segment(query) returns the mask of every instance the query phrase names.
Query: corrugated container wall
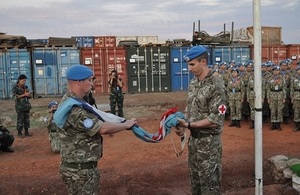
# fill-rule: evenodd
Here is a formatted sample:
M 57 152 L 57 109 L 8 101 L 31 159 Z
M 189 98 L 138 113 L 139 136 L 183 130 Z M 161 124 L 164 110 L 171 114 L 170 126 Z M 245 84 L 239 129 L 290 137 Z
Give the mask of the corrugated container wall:
M 30 52 L 26 49 L 9 49 L 7 50 L 1 50 L 0 53 L 0 71 L 1 69 L 0 76 L 0 98 L 3 99 L 7 99 L 12 98 L 12 90 L 13 86 L 17 83 L 19 75 L 22 74 L 26 75 L 27 79 L 26 84 L 31 92 L 33 88 L 32 85 L 32 76 L 30 56 Z
M 171 91 L 187 91 L 190 81 L 193 77 L 193 74 L 189 72 L 187 63 L 184 61 L 183 57 L 190 48 L 191 47 L 171 47 L 170 50 L 170 54 L 171 74 Z M 211 46 L 205 46 L 207 45 L 204 46 L 208 52 L 208 64 L 212 64 L 211 57 Z
M 62 96 L 66 92 L 67 88 L 66 70 L 73 65 L 79 64 L 79 50 L 74 47 L 58 47 L 56 48 L 34 48 L 32 52 L 32 62 L 34 69 L 34 84 L 35 94 L 37 97 L 58 96 Z
M 150 43 L 158 43 L 158 36 L 116 36 L 116 44 L 118 45 L 120 41 L 131 40 L 139 41 L 138 42 L 139 45 L 144 45 Z
M 96 36 L 98 37 L 94 37 L 94 46 L 95 48 L 104 47 L 116 47 L 116 37 L 114 36 Z
M 299 62 L 300 60 L 300 44 L 289 44 L 291 45 L 287 45 L 288 50 L 287 53 L 287 58 L 290 58 L 291 59 L 293 63 L 292 65 L 295 67 L 297 66 L 297 62 Z
M 166 92 L 170 91 L 170 59 L 169 55 L 170 51 L 169 47 L 127 47 L 126 50 L 126 58 L 128 65 L 128 93 L 145 92 Z
M 280 27 L 274 27 L 262 26 L 261 29 L 261 44 L 264 45 L 277 45 L 282 44 L 282 32 L 281 34 L 282 28 Z M 254 30 L 253 25 L 252 27 L 248 27 L 247 29 L 252 37 L 253 37 L 254 33 Z
M 127 66 L 125 58 L 126 58 L 126 52 L 124 47 L 110 47 L 108 48 L 81 48 L 81 63 L 91 68 L 94 72 L 96 79 L 95 88 L 96 86 L 96 94 L 107 94 L 109 91 L 108 82 L 110 75 L 111 70 L 117 70 L 119 76 L 125 84 L 122 90 L 123 94 L 128 92 L 127 75 Z
M 71 38 L 75 38 L 76 40 L 76 46 L 81 48 L 82 47 L 94 47 L 94 37 L 92 36 L 74 36 Z
M 248 46 L 234 46 L 236 47 L 228 46 L 217 46 L 213 48 L 212 49 L 212 59 L 213 63 L 218 63 L 227 62 L 227 63 L 233 60 L 234 61 L 237 63 L 242 62 L 246 62 L 250 60 L 250 50 Z
M 170 53 L 171 73 L 171 91 L 186 91 L 188 88 L 189 82 L 193 77 L 191 73 L 189 72 L 187 63 L 184 61 L 183 57 L 186 53 L 190 47 L 171 47 L 170 49 Z
M 261 58 L 262 63 L 264 62 L 271 61 L 276 64 L 278 65 L 281 62 L 279 61 L 286 60 L 287 58 L 287 49 L 286 45 L 263 45 L 261 49 L 262 51 L 262 60 Z M 254 48 L 252 44 L 250 47 L 251 55 L 251 59 L 254 59 Z

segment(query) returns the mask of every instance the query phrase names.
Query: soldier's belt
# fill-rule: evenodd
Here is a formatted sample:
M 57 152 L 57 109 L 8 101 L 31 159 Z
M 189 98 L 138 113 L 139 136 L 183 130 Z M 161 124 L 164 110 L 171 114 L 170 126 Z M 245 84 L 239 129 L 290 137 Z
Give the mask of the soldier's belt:
M 270 90 L 273 92 L 281 92 L 283 90 Z
M 210 137 L 208 136 L 218 135 L 216 134 L 210 134 L 202 133 L 198 130 L 191 130 L 191 136 L 195 138 L 199 138 Z
M 85 163 L 72 163 L 62 162 L 62 165 L 68 168 L 77 169 L 92 169 L 97 167 L 97 163 L 99 162 L 93 161 Z

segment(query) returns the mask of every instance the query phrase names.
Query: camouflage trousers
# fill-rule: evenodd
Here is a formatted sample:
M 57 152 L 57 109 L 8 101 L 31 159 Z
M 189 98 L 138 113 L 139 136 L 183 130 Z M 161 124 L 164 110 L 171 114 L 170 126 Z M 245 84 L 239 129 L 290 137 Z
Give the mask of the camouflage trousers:
M 116 105 L 118 109 L 118 116 L 123 117 L 124 115 L 123 110 L 123 106 L 124 96 L 118 96 L 110 94 L 110 109 L 111 113 L 115 115 L 116 113 Z
M 241 120 L 242 116 L 242 105 L 241 100 L 237 99 L 231 99 L 229 100 L 230 114 L 230 119 L 233 120 Z
M 271 116 L 270 116 L 272 124 L 273 123 L 282 122 L 283 120 L 283 111 L 284 103 L 283 105 L 282 100 L 271 100 L 270 104 L 269 107 L 270 105 Z
M 18 131 L 22 131 L 24 127 L 25 130 L 26 129 L 30 128 L 30 112 L 29 110 L 27 111 L 17 111 L 17 127 L 16 127 Z
M 221 177 L 222 163 L 221 165 L 222 150 L 221 135 L 212 135 L 214 136 L 209 136 L 201 138 L 195 138 L 190 135 L 188 146 L 189 151 L 188 154 L 188 161 L 191 183 L 191 189 L 193 195 L 217 195 L 221 194 Z
M 250 99 L 249 101 L 250 115 L 252 121 L 254 121 L 255 117 L 255 110 L 254 112 L 255 104 L 255 99 Z
M 51 147 L 51 150 L 56 153 L 59 153 L 60 151 L 61 146 L 61 142 L 59 136 L 59 134 L 55 132 L 50 132 L 49 135 L 49 139 Z
M 300 100 L 294 100 L 293 103 L 294 117 L 294 121 L 296 122 L 300 122 Z
M 61 163 L 59 172 L 61 177 L 65 183 L 67 187 L 69 195 L 96 195 L 100 194 L 100 186 L 99 182 L 100 178 L 100 173 L 97 167 L 96 167 L 92 169 L 81 169 L 81 170 L 64 167 Z

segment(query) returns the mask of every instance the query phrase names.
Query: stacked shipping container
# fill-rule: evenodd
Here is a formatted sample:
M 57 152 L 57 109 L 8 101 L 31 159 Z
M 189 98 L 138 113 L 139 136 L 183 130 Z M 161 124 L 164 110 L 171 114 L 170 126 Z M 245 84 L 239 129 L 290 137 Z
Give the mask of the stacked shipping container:
M 28 78 L 27 84 L 30 89 L 34 91 L 35 96 L 45 97 L 50 96 L 62 96 L 66 90 L 67 80 L 66 82 L 65 74 L 68 67 L 80 63 L 89 67 L 94 71 L 96 78 L 96 94 L 108 94 L 108 82 L 111 70 L 116 69 L 125 84 L 122 92 L 127 93 L 159 92 L 178 91 L 186 91 L 192 75 L 188 70 L 188 65 L 184 62 L 183 57 L 190 47 L 119 47 L 115 46 L 118 40 L 113 37 L 99 37 L 97 44 L 91 44 L 91 37 L 77 37 L 83 47 L 33 47 L 26 49 L 10 49 L 0 50 L 0 99 L 4 99 L 11 98 L 11 90 L 17 79 L 20 74 L 25 74 Z M 253 58 L 253 46 L 213 46 L 205 46 L 209 53 L 209 64 L 219 63 L 224 61 L 228 62 L 232 60 L 239 62 L 246 62 Z M 262 62 L 271 61 L 277 64 L 282 60 L 289 58 L 293 60 L 293 69 L 300 58 L 300 44 L 292 44 L 290 45 L 262 45 Z

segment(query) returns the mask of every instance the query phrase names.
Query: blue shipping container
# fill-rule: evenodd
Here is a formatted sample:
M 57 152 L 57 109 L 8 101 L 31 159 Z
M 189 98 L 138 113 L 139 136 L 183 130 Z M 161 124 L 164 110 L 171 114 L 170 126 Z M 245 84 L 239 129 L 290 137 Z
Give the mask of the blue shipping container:
M 231 47 L 227 46 L 216 46 L 216 47 L 212 49 L 212 56 L 213 64 L 216 63 L 229 62 L 232 60 L 231 55 Z
M 183 57 L 190 48 L 191 47 L 171 47 L 170 52 L 171 73 L 171 91 L 187 91 L 188 89 L 189 83 L 192 78 L 193 78 L 193 74 L 189 72 L 187 63 L 184 61 Z M 208 64 L 211 64 L 211 47 L 209 46 L 204 46 L 207 50 L 209 55 L 208 56 Z
M 8 49 L 8 50 L 0 52 L 0 71 L 1 69 L 0 78 L 0 97 L 1 99 L 5 99 L 12 98 L 12 90 L 13 86 L 17 83 L 19 75 L 22 74 L 26 75 L 27 79 L 26 84 L 31 92 L 32 90 L 32 76 L 30 58 L 30 52 L 26 49 Z
M 213 59 L 213 63 L 220 63 L 225 62 L 229 63 L 230 61 L 234 61 L 237 63 L 250 61 L 250 48 L 246 46 L 216 46 L 216 47 L 212 49 Z
M 34 69 L 34 81 L 35 95 L 40 97 L 55 96 L 59 96 L 63 95 L 66 91 L 67 86 L 66 71 L 71 65 L 79 64 L 80 59 L 79 58 L 79 49 L 72 47 L 61 47 L 57 48 L 35 48 L 32 52 L 32 62 Z
M 83 47 L 94 47 L 94 37 L 92 36 L 74 36 L 71 38 L 75 38 L 76 40 L 76 46 L 80 48 Z
M 249 61 L 250 59 L 250 48 L 248 47 L 233 47 L 232 50 L 232 61 L 233 59 L 236 63 L 240 63 L 244 62 L 245 63 Z

